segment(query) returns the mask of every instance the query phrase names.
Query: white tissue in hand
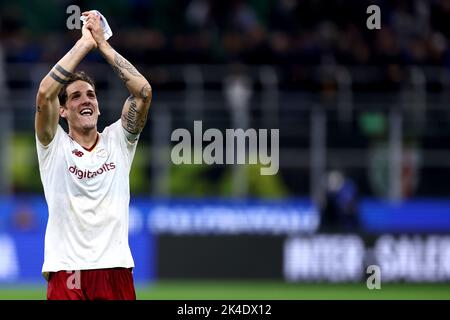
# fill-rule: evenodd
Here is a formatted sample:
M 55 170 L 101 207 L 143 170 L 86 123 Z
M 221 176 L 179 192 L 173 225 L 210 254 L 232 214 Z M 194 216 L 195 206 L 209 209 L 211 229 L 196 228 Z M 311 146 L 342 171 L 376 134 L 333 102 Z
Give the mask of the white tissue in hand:
M 105 40 L 108 40 L 113 34 L 111 29 L 106 19 L 100 12 L 96 10 L 91 10 L 94 12 L 98 15 L 100 15 L 100 20 L 104 35 Z M 83 25 L 84 25 L 86 21 L 86 17 L 85 16 L 81 16 L 80 19 L 83 23 Z

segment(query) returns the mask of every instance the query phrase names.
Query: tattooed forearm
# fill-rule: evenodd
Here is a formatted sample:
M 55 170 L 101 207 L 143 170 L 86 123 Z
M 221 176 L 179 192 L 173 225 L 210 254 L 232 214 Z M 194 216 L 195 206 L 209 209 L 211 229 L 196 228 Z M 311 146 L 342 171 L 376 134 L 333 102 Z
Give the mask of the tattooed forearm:
M 65 85 L 66 84 L 68 79 L 72 76 L 72 73 L 68 71 L 62 67 L 58 64 L 57 63 L 51 71 L 50 70 L 49 76 L 56 81 L 63 85 Z M 54 70 L 58 72 L 56 73 L 55 71 L 54 73 Z M 57 74 L 58 73 L 59 73 L 59 75 Z
M 58 64 L 56 64 L 55 67 L 55 69 L 59 72 L 64 76 L 68 78 L 72 76 L 73 74 L 62 67 Z
M 129 101 L 130 105 L 128 111 L 122 114 L 122 122 L 124 126 L 127 131 L 133 134 L 137 134 L 141 132 L 146 122 L 148 112 L 147 108 L 140 111 L 138 110 L 136 100 L 134 96 L 130 96 L 127 100 Z
M 49 74 L 50 76 L 50 77 L 54 79 L 56 81 L 63 85 L 66 84 L 67 80 L 65 80 L 61 78 L 52 71 L 51 70 Z
M 116 52 L 115 51 L 114 60 L 114 66 L 115 66 L 123 71 L 123 69 L 127 71 L 132 75 L 138 77 L 142 77 L 142 76 L 133 65 L 124 58 L 119 54 Z
M 124 73 L 120 68 L 115 65 L 112 65 L 112 67 L 116 73 L 120 78 L 120 79 L 126 83 L 127 82 L 130 80 Z

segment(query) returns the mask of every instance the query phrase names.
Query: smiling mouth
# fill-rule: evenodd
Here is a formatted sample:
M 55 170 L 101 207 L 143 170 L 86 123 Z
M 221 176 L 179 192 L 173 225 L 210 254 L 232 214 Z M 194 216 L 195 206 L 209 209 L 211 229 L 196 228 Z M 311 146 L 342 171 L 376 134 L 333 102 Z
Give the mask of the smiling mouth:
M 85 108 L 81 110 L 80 113 L 83 116 L 92 116 L 93 114 L 93 110 L 89 108 Z

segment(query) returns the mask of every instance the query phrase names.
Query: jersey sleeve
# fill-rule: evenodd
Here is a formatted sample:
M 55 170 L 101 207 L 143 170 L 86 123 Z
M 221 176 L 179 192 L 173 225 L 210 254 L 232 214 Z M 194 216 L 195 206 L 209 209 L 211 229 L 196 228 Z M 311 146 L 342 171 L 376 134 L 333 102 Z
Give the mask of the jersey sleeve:
M 52 140 L 49 144 L 45 146 L 41 143 L 36 135 L 35 135 L 39 167 L 41 171 L 48 170 L 53 162 L 56 156 L 58 146 L 60 143 L 62 137 L 65 132 L 59 124 L 58 126 L 55 135 Z
M 130 168 L 133 160 L 139 139 L 139 135 L 135 136 L 132 142 L 128 139 L 127 131 L 122 126 L 121 118 L 108 127 L 108 129 L 116 141 L 120 149 L 124 155 Z

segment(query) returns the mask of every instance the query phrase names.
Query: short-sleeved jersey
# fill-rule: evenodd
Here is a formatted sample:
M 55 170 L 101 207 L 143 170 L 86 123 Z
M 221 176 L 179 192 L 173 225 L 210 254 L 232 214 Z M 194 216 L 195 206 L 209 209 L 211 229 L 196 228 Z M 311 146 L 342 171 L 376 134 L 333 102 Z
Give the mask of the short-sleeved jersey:
M 119 267 L 133 268 L 134 264 L 128 242 L 129 206 L 130 196 L 129 175 L 138 140 L 132 143 L 127 140 L 120 119 L 100 132 L 96 146 L 90 151 L 85 150 L 58 125 L 56 134 L 49 145 L 43 146 L 36 137 L 37 150 L 40 172 L 49 214 L 45 237 L 44 263 L 42 269 L 43 273 L 62 270 L 80 270 Z

